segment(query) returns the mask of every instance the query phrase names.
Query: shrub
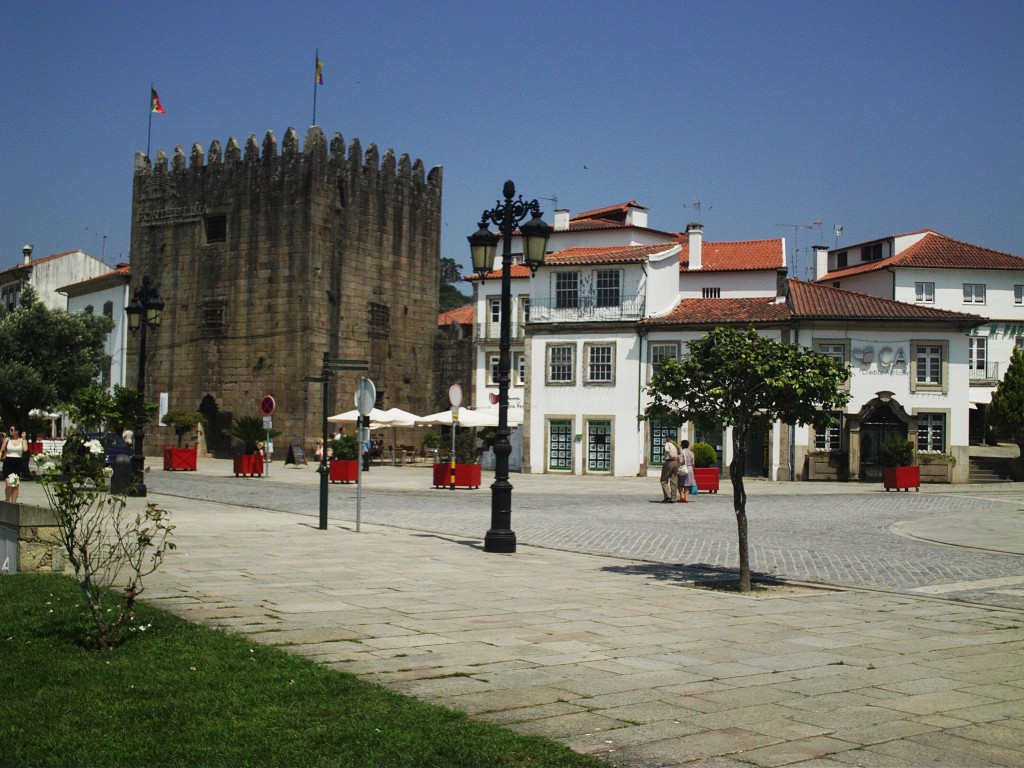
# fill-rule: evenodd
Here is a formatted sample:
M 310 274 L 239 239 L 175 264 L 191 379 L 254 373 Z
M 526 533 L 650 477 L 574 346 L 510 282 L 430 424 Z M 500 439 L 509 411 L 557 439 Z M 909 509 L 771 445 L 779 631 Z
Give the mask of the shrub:
M 173 427 L 178 438 L 178 447 L 180 448 L 184 435 L 196 428 L 200 422 L 201 416 L 196 412 L 171 411 L 163 416 L 163 424 Z
M 358 437 L 354 434 L 346 434 L 340 435 L 331 441 L 330 446 L 332 460 L 359 460 L 360 448 Z
M 893 437 L 881 444 L 878 451 L 878 461 L 884 467 L 909 466 L 913 464 L 913 448 L 909 441 L 905 438 Z
M 272 438 L 278 435 L 280 431 L 275 429 L 267 430 L 263 429 L 263 421 L 261 417 L 251 416 L 243 416 L 234 421 L 230 429 L 225 431 L 226 434 L 242 442 L 244 454 L 255 454 L 257 450 L 257 444 L 265 440 L 267 433 Z
M 691 450 L 694 455 L 694 465 L 701 468 L 714 467 L 718 465 L 718 457 L 713 447 L 703 442 L 699 442 L 692 445 Z

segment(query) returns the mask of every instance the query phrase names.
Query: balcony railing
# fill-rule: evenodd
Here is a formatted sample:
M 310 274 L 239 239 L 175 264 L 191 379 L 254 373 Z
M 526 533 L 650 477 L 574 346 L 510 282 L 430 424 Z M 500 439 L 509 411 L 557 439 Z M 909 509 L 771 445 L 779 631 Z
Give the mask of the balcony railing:
M 476 326 L 476 338 L 481 341 L 486 340 L 492 340 L 496 341 L 500 340 L 500 322 L 497 321 L 489 323 L 478 323 Z M 511 322 L 511 340 L 522 340 L 524 336 L 523 325 L 518 322 Z
M 599 306 L 595 296 L 578 296 L 574 302 L 550 298 L 546 299 L 532 298 L 530 305 L 530 322 L 556 323 L 560 322 L 640 320 L 643 316 L 644 304 L 642 294 L 638 294 L 623 298 L 620 302 L 610 306 Z
M 990 362 L 983 366 L 972 363 L 969 364 L 969 376 L 972 381 L 996 381 L 1000 379 L 1000 362 Z

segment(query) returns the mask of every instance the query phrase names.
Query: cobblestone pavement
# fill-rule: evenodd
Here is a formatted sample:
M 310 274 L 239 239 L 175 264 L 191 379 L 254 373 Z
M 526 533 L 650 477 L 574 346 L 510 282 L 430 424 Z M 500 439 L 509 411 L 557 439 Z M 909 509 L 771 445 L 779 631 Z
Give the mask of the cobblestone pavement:
M 960 487 L 930 487 L 919 493 L 885 493 L 878 487 L 859 484 L 774 483 L 749 479 L 747 508 L 751 566 L 754 573 L 793 580 L 924 595 L 1024 610 L 1024 488 L 1021 484 Z M 656 478 L 563 477 L 513 474 L 512 526 L 519 544 L 642 561 L 636 568 L 660 579 L 685 581 L 722 574 L 738 567 L 737 534 L 729 484 L 718 494 L 700 493 L 689 505 L 654 503 L 662 496 Z M 490 526 L 491 474 L 480 489 L 434 489 L 428 469 L 377 467 L 362 475 L 360 522 L 481 540 Z M 316 517 L 319 513 L 319 477 L 313 469 L 273 466 L 269 478 L 247 479 L 231 477 L 229 462 L 205 460 L 199 473 L 151 472 L 146 481 L 153 492 Z M 996 519 L 1018 538 L 989 536 L 984 549 L 945 544 L 944 526 L 982 519 Z M 329 492 L 330 524 L 352 525 L 356 517 L 357 486 L 333 484 Z M 935 542 L 913 536 L 919 530 L 939 531 Z

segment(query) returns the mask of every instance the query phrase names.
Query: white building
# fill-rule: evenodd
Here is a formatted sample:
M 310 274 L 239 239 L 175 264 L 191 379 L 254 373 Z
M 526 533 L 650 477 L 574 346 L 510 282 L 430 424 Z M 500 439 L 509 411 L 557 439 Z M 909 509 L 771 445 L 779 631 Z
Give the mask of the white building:
M 961 406 L 970 409 L 972 442 L 981 442 L 985 437 L 984 412 L 995 388 L 1004 375 L 1015 346 L 1024 348 L 1024 258 L 965 243 L 930 230 L 921 231 L 891 236 L 827 252 L 821 246 L 816 252 L 815 280 L 822 284 L 917 305 L 980 315 L 990 321 L 973 329 L 968 343 L 969 394 Z
M 125 309 L 129 301 L 130 268 L 128 264 L 119 264 L 115 269 L 91 278 L 60 287 L 58 291 L 66 297 L 66 311 L 71 312 L 83 312 L 87 314 L 101 314 L 112 319 L 114 326 L 106 341 L 106 352 L 108 363 L 101 375 L 101 384 L 112 392 L 114 385 L 126 386 L 126 355 L 128 332 Z
M 109 265 L 80 250 L 68 251 L 33 260 L 31 246 L 26 245 L 23 251 L 24 256 L 23 263 L 0 272 L 0 303 L 10 311 L 19 305 L 22 288 L 26 285 L 31 285 L 44 305 L 51 309 L 66 309 L 66 299 L 58 292 L 62 286 L 88 279 L 110 271 Z

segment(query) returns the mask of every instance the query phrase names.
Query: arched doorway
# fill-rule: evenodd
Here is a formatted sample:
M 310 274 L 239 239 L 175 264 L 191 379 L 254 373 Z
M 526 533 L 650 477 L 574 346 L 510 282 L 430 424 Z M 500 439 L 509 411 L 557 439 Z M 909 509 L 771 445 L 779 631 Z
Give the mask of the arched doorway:
M 868 402 L 857 416 L 850 418 L 851 440 L 851 471 L 854 465 L 854 451 L 855 435 L 860 439 L 855 441 L 859 458 L 859 480 L 877 482 L 882 481 L 882 473 L 878 458 L 879 447 L 888 440 L 895 437 L 904 440 L 908 439 L 908 432 L 913 426 L 916 430 L 916 420 L 908 414 L 897 401 L 891 399 L 890 393 L 879 393 L 879 397 Z

